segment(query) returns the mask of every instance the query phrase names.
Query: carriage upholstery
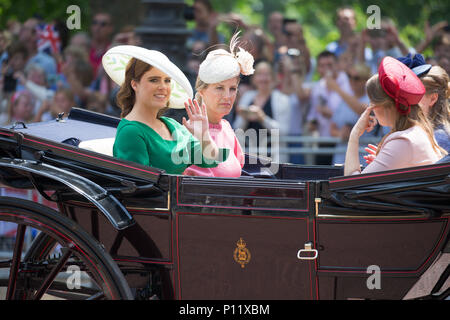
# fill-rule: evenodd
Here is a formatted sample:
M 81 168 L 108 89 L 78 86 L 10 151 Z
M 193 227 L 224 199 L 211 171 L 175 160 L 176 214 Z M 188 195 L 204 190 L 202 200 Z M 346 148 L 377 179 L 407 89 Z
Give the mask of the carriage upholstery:
M 113 147 L 115 139 L 115 137 L 111 137 L 113 138 L 108 138 L 96 139 L 81 141 L 78 146 L 80 148 L 100 153 L 105 155 L 112 156 L 113 156 Z

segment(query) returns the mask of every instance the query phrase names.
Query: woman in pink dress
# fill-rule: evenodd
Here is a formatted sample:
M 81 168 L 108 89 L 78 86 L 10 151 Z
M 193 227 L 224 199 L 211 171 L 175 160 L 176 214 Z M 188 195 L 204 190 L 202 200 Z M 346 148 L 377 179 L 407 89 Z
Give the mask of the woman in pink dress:
M 366 86 L 371 105 L 363 113 L 351 132 L 345 162 L 344 174 L 349 175 L 361 173 L 369 173 L 408 167 L 433 164 L 446 154 L 446 151 L 439 146 L 434 138 L 432 126 L 425 116 L 418 104 L 425 93 L 425 89 L 421 81 L 409 68 L 399 61 L 391 57 L 385 57 L 380 64 L 378 74 L 371 77 L 367 82 Z M 361 172 L 358 149 L 359 149 L 359 137 L 366 131 L 370 132 L 376 123 L 376 119 L 383 126 L 388 126 L 393 129 L 379 142 L 375 159 Z M 369 115 L 373 110 L 375 117 Z
M 221 163 L 216 168 L 203 168 L 193 165 L 186 169 L 183 174 L 193 176 L 226 177 L 240 177 L 245 158 L 244 154 L 237 138 L 230 124 L 223 117 L 230 113 L 234 104 L 237 94 L 240 78 L 240 74 L 247 75 L 251 75 L 254 71 L 253 66 L 254 60 L 252 55 L 241 48 L 236 48 L 239 42 L 238 33 L 232 37 L 230 44 L 230 51 L 222 49 L 215 50 L 210 52 L 200 66 L 198 76 L 196 83 L 196 99 L 200 105 L 205 104 L 209 123 L 209 132 L 218 147 L 229 149 L 230 153 L 227 160 Z M 185 119 L 183 119 L 183 124 L 187 125 Z M 235 49 L 240 49 L 236 54 Z

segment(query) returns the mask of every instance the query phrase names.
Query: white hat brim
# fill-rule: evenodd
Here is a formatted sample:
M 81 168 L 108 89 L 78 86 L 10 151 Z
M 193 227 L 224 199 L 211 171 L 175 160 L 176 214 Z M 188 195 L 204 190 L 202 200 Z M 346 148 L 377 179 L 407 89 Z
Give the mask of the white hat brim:
M 133 57 L 146 63 L 160 70 L 169 76 L 172 80 L 171 82 L 172 86 L 171 95 L 169 103 L 169 108 L 184 109 L 184 102 L 189 99 L 193 99 L 193 90 L 189 81 L 183 72 L 162 53 L 158 51 L 130 45 L 121 45 L 109 49 L 102 57 L 102 64 L 109 77 L 120 86 L 124 82 L 126 67 L 130 59 Z

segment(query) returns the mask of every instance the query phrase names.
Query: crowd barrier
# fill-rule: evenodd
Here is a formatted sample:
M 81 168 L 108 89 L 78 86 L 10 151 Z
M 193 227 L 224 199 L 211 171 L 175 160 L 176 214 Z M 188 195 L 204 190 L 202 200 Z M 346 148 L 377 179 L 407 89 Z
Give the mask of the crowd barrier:
M 16 223 L 4 222 L 0 221 L 0 259 L 3 258 L 11 257 L 12 252 L 15 241 L 15 238 L 17 227 Z M 53 202 L 51 202 L 42 197 L 37 190 L 26 190 L 3 187 L 0 187 L 0 196 L 6 196 L 13 197 L 21 199 L 30 200 L 44 205 L 53 209 L 58 210 L 57 205 Z M 38 231 L 31 228 L 27 228 L 25 235 L 24 242 L 24 247 L 23 252 L 26 252 L 35 236 L 37 235 Z
M 286 145 L 287 147 L 278 147 L 278 153 L 285 156 L 298 155 L 303 155 L 305 165 L 315 165 L 315 155 L 332 155 L 338 153 L 346 154 L 347 146 L 342 146 L 342 141 L 340 138 L 332 137 L 302 136 L 280 136 L 279 139 L 280 146 Z M 364 154 L 368 153 L 364 150 L 368 144 L 372 144 L 377 145 L 381 138 L 379 137 L 365 137 L 360 139 L 360 145 L 359 152 Z M 246 147 L 245 152 L 255 155 L 259 154 L 257 149 L 253 150 Z M 329 145 L 336 145 L 333 147 L 320 147 L 324 144 Z M 271 154 L 272 149 L 268 148 L 268 154 Z M 297 147 L 291 144 L 302 145 Z

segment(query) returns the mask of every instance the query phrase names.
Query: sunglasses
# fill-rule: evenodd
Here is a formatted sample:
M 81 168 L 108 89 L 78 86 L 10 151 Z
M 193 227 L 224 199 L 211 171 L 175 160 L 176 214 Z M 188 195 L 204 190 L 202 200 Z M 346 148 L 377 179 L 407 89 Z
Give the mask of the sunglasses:
M 367 78 L 356 75 L 347 74 L 349 79 L 352 80 L 356 81 L 367 80 L 365 79 Z
M 92 25 L 99 25 L 100 27 L 104 27 L 110 24 L 108 23 L 110 22 L 105 21 L 93 20 L 92 23 Z

